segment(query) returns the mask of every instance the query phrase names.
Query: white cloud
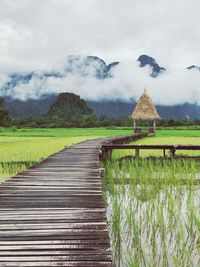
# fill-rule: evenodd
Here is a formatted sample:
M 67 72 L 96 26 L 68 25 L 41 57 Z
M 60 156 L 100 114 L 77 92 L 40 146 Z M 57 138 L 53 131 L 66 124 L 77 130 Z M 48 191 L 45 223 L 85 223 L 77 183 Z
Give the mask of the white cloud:
M 79 72 L 75 71 L 61 78 L 50 77 L 43 79 L 35 75 L 28 84 L 20 84 L 12 89 L 7 91 L 8 95 L 23 100 L 30 98 L 36 99 L 41 97 L 42 95 L 51 94 L 57 94 L 61 92 L 72 92 L 78 94 L 85 99 L 93 100 L 102 99 L 113 100 L 122 99 L 126 101 L 133 99 L 138 99 L 145 87 L 147 88 L 155 103 L 158 104 L 170 105 L 187 102 L 200 104 L 200 72 L 193 70 L 170 70 L 163 73 L 156 78 L 152 78 L 150 75 L 151 71 L 150 67 L 140 68 L 139 69 L 138 62 L 134 61 L 126 61 L 116 67 L 113 71 L 113 78 L 109 78 L 102 80 L 96 79 L 92 68 L 89 76 L 81 76 Z
M 134 60 L 139 54 L 146 53 L 155 57 L 167 67 L 178 66 L 183 67 L 193 64 L 200 64 L 200 53 L 199 46 L 200 36 L 199 27 L 200 19 L 199 15 L 200 3 L 198 0 L 167 0 L 156 0 L 152 1 L 146 0 L 83 0 L 14 0 L 0 0 L 0 69 L 16 70 L 17 67 L 22 70 L 33 69 L 40 69 L 52 66 L 58 59 L 70 54 L 95 54 L 110 61 L 115 60 L 125 60 L 130 59 Z
M 66 56 L 71 54 L 96 55 L 110 62 L 118 60 L 123 63 L 115 70 L 115 78 L 102 81 L 87 77 L 83 78 L 76 74 L 60 79 L 49 79 L 41 85 L 41 81 L 35 78 L 27 85 L 21 85 L 15 88 L 13 95 L 22 99 L 37 97 L 45 92 L 72 91 L 91 99 L 104 97 L 113 99 L 120 97 L 126 99 L 139 96 L 145 85 L 157 103 L 170 104 L 185 102 L 200 102 L 199 95 L 200 87 L 200 72 L 183 70 L 188 66 L 193 64 L 200 65 L 200 33 L 199 29 L 200 19 L 199 15 L 200 5 L 199 0 L 156 0 L 152 1 L 146 0 L 83 0 L 4 0 L 0 0 L 0 77 L 0 85 L 7 74 L 13 72 L 39 70 L 50 70 L 59 66 L 58 62 L 63 61 Z M 147 75 L 149 70 L 139 69 L 135 61 L 139 55 L 145 53 L 156 58 L 161 66 L 165 67 L 169 70 L 155 80 Z M 59 68 L 62 69 L 62 63 Z

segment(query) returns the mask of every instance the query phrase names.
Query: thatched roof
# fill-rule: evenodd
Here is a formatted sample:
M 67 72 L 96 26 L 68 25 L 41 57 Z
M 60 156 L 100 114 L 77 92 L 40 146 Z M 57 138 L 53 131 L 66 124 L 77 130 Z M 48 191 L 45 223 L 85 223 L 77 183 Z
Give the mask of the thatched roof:
M 151 97 L 147 94 L 146 89 L 145 89 L 144 93 L 143 93 L 138 102 L 131 116 L 132 119 L 135 120 L 143 119 L 144 120 L 152 120 L 159 119 L 160 117 L 152 101 Z

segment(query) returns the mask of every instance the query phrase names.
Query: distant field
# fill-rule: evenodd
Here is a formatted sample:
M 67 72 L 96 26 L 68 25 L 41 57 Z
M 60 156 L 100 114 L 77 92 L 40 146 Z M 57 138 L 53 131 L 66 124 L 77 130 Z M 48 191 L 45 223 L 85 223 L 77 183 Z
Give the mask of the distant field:
M 13 136 L 26 137 L 24 136 L 31 137 L 77 137 L 84 136 L 91 137 L 89 136 L 95 137 L 121 135 L 125 135 L 132 134 L 132 128 L 126 127 L 121 128 L 117 127 L 119 128 L 41 128 L 30 128 L 26 129 L 6 128 L 0 128 L 0 136 Z
M 42 158 L 46 158 L 50 155 L 62 149 L 67 146 L 83 141 L 100 137 L 104 137 L 124 135 L 128 135 L 133 133 L 132 128 L 128 127 L 117 128 L 113 127 L 111 128 L 71 128 L 67 129 L 63 128 L 55 129 L 54 128 L 48 129 L 27 129 L 5 128 L 0 128 L 0 180 L 15 174 L 38 162 Z M 191 143 L 199 144 L 200 136 L 200 130 L 159 130 L 156 137 L 140 140 L 136 143 L 165 143 L 184 144 Z M 133 151 L 123 151 L 124 155 L 133 153 Z
M 0 127 L 0 136 L 4 136 L 35 137 L 33 136 L 42 137 L 68 137 L 91 136 L 105 136 L 126 135 L 134 133 L 132 127 L 118 127 L 96 128 L 28 128 L 24 128 L 18 129 L 14 127 L 6 128 Z M 176 129 L 172 128 L 163 129 L 157 130 L 157 136 L 177 136 L 192 137 L 197 136 L 195 137 L 200 137 L 200 128 L 198 129 L 194 129 L 194 127 L 176 127 Z
M 193 145 L 200 145 L 200 130 L 159 130 L 161 131 L 157 131 L 156 136 L 152 137 L 149 137 L 133 142 L 134 144 L 149 145 L 159 144 L 162 145 Z M 162 156 L 164 151 L 160 150 L 140 150 L 140 155 L 145 157 L 148 156 Z M 122 157 L 129 155 L 134 155 L 134 150 L 116 150 L 113 152 L 113 156 L 117 158 Z M 179 155 L 200 156 L 200 152 L 198 151 L 179 151 L 175 153 Z M 167 151 L 167 152 L 169 156 L 169 151 Z
M 193 129 L 170 129 L 172 130 L 168 129 L 161 129 L 163 130 L 158 130 L 156 133 L 156 137 L 198 137 L 200 138 L 200 129 L 195 130 Z M 200 144 L 200 139 L 199 141 Z
M 131 134 L 132 131 L 129 129 L 108 129 L 104 128 L 78 129 L 73 128 L 67 129 L 27 129 L 5 128 L 0 128 L 0 180 L 2 180 L 24 170 L 40 161 L 40 159 L 44 159 L 67 146 L 78 143 L 83 141 L 100 137 L 110 136 L 117 135 L 124 135 Z

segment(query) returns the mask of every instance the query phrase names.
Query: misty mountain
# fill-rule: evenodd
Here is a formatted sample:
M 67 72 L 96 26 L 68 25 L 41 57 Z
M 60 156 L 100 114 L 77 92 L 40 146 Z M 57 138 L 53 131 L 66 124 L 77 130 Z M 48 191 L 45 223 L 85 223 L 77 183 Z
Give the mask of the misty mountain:
M 150 75 L 154 78 L 158 76 L 158 75 L 164 71 L 165 71 L 167 70 L 163 67 L 160 67 L 159 65 L 154 58 L 147 55 L 142 55 L 136 60 L 140 62 L 140 67 L 144 67 L 148 65 L 149 66 L 152 68 L 152 71 Z
M 49 78 L 59 78 L 61 79 L 65 77 L 70 74 L 77 74 L 83 77 L 87 76 L 91 76 L 101 80 L 113 77 L 112 71 L 121 63 L 118 61 L 107 64 L 104 60 L 96 56 L 87 56 L 85 57 L 81 56 L 71 55 L 66 57 L 66 60 L 62 71 L 58 71 L 54 70 L 50 72 L 44 71 L 35 71 L 24 73 L 18 73 L 16 72 L 11 74 L 5 84 L 1 85 L 0 91 L 2 96 L 10 96 L 10 92 L 12 92 L 14 88 L 21 86 L 30 84 L 33 81 L 37 81 L 38 87 L 41 87 L 42 87 Z M 144 67 L 148 64 L 152 69 L 151 77 L 155 77 L 167 69 L 164 68 L 159 66 L 159 65 L 154 58 L 147 55 L 142 55 L 136 60 L 140 62 L 140 67 Z M 31 91 L 30 93 L 30 99 L 31 97 Z M 38 89 L 38 95 L 39 93 L 39 88 Z
M 84 115 L 88 115 L 92 114 L 92 110 L 88 107 L 86 102 L 77 95 L 72 93 L 60 93 L 56 99 L 51 106 L 47 114 L 47 116 L 51 117 L 51 116 L 55 117 L 60 118 L 63 120 L 69 120 L 78 118 L 79 119 Z
M 127 117 L 131 115 L 136 104 L 137 103 L 133 100 L 132 102 L 126 103 L 128 102 L 116 101 L 118 102 L 111 101 L 101 102 L 91 101 L 87 101 L 88 106 L 93 109 L 93 111 L 97 117 L 104 115 L 111 118 L 122 118 Z M 171 106 L 167 106 L 157 105 L 156 107 L 161 118 L 167 118 L 186 119 L 192 119 L 199 118 L 200 116 L 200 106 L 195 104 L 191 104 L 185 103 L 183 104 Z
M 122 84 L 120 93 L 113 94 L 113 93 L 118 85 L 117 82 L 108 84 L 114 87 L 112 94 L 107 93 L 106 81 L 109 82 L 115 78 L 114 74 L 120 63 L 119 61 L 113 62 L 107 64 L 104 60 L 96 56 L 78 56 L 72 55 L 65 58 L 63 67 L 59 70 L 45 71 L 34 71 L 27 73 L 15 73 L 11 74 L 5 83 L 0 88 L 0 95 L 6 98 L 5 107 L 9 109 L 12 116 L 33 115 L 39 116 L 47 113 L 50 107 L 53 103 L 61 90 L 67 91 L 65 85 L 69 87 L 67 77 L 71 78 L 72 77 L 78 81 L 76 85 L 76 91 L 77 93 L 77 87 L 82 86 L 83 78 L 80 83 L 78 77 L 83 77 L 87 80 L 98 81 L 97 85 L 100 84 L 104 85 L 104 94 L 102 98 L 94 96 L 94 101 L 87 101 L 86 97 L 84 98 L 97 116 L 105 115 L 109 117 L 125 117 L 130 115 L 135 104 L 135 100 L 133 99 L 128 102 L 123 99 L 123 82 Z M 200 117 L 200 106 L 196 104 L 188 104 L 187 103 L 173 106 L 167 105 L 157 106 L 163 118 L 168 118 L 172 117 L 177 118 L 193 118 Z M 145 66 L 149 66 L 151 70 L 150 76 L 157 81 L 159 75 L 161 75 L 165 72 L 167 72 L 166 68 L 160 66 L 154 58 L 147 55 L 140 55 L 138 58 L 139 66 L 135 65 L 136 68 L 144 68 Z M 95 91 L 101 92 L 102 86 L 95 87 L 96 83 L 91 83 L 89 87 L 85 86 L 84 90 L 89 93 Z M 200 66 L 192 65 L 186 69 L 200 71 Z M 64 86 L 59 88 L 59 86 L 63 80 L 65 81 Z M 187 102 L 187 98 L 181 102 Z M 72 93 L 74 87 L 72 82 Z M 23 95 L 25 89 L 27 93 Z M 132 86 L 131 82 L 128 86 Z M 52 91 L 48 91 L 50 87 Z M 98 99 L 105 99 L 103 100 L 95 100 Z M 118 100 L 113 101 L 113 98 Z M 133 71 L 133 78 L 134 76 L 134 69 Z M 85 94 L 79 93 L 83 96 Z
M 192 65 L 186 68 L 189 70 L 195 70 L 200 71 L 200 67 L 195 65 Z
M 98 79 L 102 79 L 111 78 L 112 76 L 112 69 L 117 66 L 120 62 L 113 62 L 107 65 L 105 61 L 102 59 L 96 56 L 88 56 L 84 57 L 71 55 L 67 57 L 65 69 L 65 73 L 66 75 L 70 73 L 77 73 L 82 76 L 92 76 L 97 78 Z
M 0 89 L 1 95 L 4 96 L 13 96 L 9 94 L 14 90 L 14 88 L 29 84 L 34 81 L 35 86 L 38 86 L 38 97 L 40 97 L 39 89 L 44 85 L 48 78 L 57 78 L 61 79 L 65 77 L 70 74 L 78 74 L 81 76 L 90 76 L 95 77 L 98 79 L 104 79 L 112 77 L 112 71 L 120 62 L 113 62 L 107 65 L 105 61 L 96 56 L 89 56 L 85 57 L 72 55 L 67 57 L 63 71 L 53 71 L 49 72 L 33 71 L 29 73 L 15 73 L 11 74 L 6 82 Z M 30 93 L 30 99 L 31 97 L 31 91 Z
M 15 87 L 20 86 L 26 85 L 30 83 L 33 79 L 36 79 L 40 81 L 41 82 L 40 85 L 43 83 L 45 83 L 49 77 L 60 78 L 61 78 L 64 76 L 60 73 L 55 71 L 49 72 L 40 72 L 32 71 L 34 72 L 26 73 L 14 73 L 10 75 L 8 80 L 0 89 L 2 96 L 9 96 L 12 97 L 12 95 L 10 96 L 10 91 L 12 91 Z M 31 96 L 31 91 L 30 94 Z
M 29 99 L 26 101 L 22 101 L 18 99 L 13 99 L 9 97 L 6 97 L 5 100 L 4 107 L 8 109 L 12 117 L 17 117 L 26 115 L 30 115 L 39 116 L 47 114 L 51 106 L 55 101 L 57 97 L 57 95 L 46 95 L 48 96 L 43 96 L 42 98 L 34 100 L 33 99 Z
M 25 102 L 24 101 L 9 99 L 11 98 L 6 98 L 6 103 L 3 105 L 10 111 L 10 115 L 15 116 L 32 115 L 39 116 L 47 114 L 49 110 L 56 100 L 58 95 L 50 95 L 37 100 L 29 100 Z M 104 115 L 110 118 L 121 118 L 130 116 L 136 104 L 137 103 L 133 100 L 130 102 L 126 102 L 119 100 L 117 101 L 86 101 L 88 107 L 92 109 L 94 114 L 99 118 Z M 200 117 L 200 106 L 195 104 L 190 104 L 187 103 L 178 105 L 170 106 L 166 106 L 158 105 L 157 109 L 159 113 L 162 118 L 173 118 L 192 119 Z M 67 104 L 67 102 L 63 100 L 64 105 L 70 105 L 72 104 Z M 60 99 L 58 103 L 62 105 L 62 99 Z

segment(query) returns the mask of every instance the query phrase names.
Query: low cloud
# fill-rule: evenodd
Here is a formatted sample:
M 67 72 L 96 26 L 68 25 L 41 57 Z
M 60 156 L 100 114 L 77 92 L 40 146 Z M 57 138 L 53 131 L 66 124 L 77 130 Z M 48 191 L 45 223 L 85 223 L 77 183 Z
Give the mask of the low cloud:
M 146 87 L 156 104 L 169 105 L 180 104 L 186 102 L 200 104 L 200 72 L 196 70 L 178 69 L 170 69 L 154 78 L 150 77 L 151 69 L 150 67 L 140 68 L 137 61 L 124 61 L 112 70 L 112 77 L 104 79 L 96 79 L 94 66 L 87 69 L 87 75 L 84 76 L 80 74 L 80 70 L 76 66 L 71 73 L 64 74 L 64 69 L 60 72 L 63 77 L 44 77 L 41 75 L 34 75 L 31 80 L 26 84 L 22 83 L 3 91 L 3 84 L 7 81 L 9 81 L 8 76 L 4 74 L 0 75 L 0 94 L 6 96 L 23 100 L 32 99 L 37 99 L 45 95 L 53 94 L 57 94 L 61 92 L 73 92 L 88 100 L 118 100 L 129 101 L 132 99 L 138 99 L 138 98 Z
M 138 1 L 134 0 L 109 0 L 105 1 L 99 0 L 41 0 L 1 0 L 0 21 L 0 94 L 24 100 L 29 99 L 39 98 L 45 94 L 57 93 L 67 91 L 76 93 L 87 99 L 107 99 L 111 100 L 120 99 L 127 101 L 133 98 L 137 99 L 146 87 L 157 104 L 174 104 L 187 102 L 200 104 L 200 72 L 194 70 L 188 71 L 186 67 L 194 64 L 200 66 L 200 53 L 199 44 L 200 40 L 199 27 L 200 16 L 199 18 L 200 0 L 194 0 L 156 0 L 152 1 L 142 0 Z M 97 55 L 109 62 L 120 61 L 120 65 L 113 69 L 113 77 L 102 80 L 95 78 L 95 68 L 88 69 L 89 75 L 81 76 L 75 67 L 71 74 L 65 75 L 64 70 L 66 62 L 63 56 L 72 54 Z M 4 88 L 6 81 L 10 81 L 9 74 L 14 72 L 21 73 L 36 70 L 41 71 L 54 69 L 65 77 L 42 77 L 36 75 L 27 83 L 18 83 L 17 86 Z M 136 59 L 141 54 L 152 55 L 167 71 L 154 79 L 148 75 L 152 71 L 148 68 L 139 68 Z M 59 64 L 55 67 L 58 58 L 63 59 Z

